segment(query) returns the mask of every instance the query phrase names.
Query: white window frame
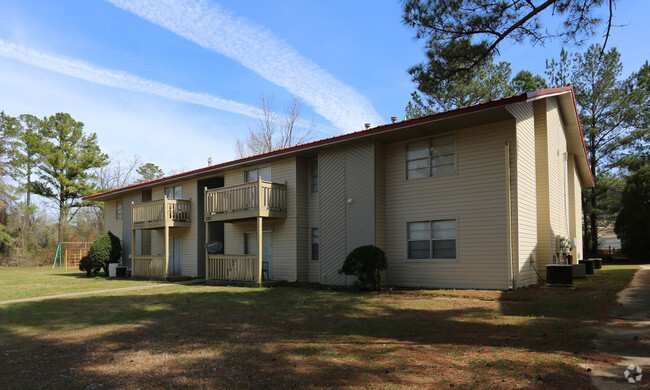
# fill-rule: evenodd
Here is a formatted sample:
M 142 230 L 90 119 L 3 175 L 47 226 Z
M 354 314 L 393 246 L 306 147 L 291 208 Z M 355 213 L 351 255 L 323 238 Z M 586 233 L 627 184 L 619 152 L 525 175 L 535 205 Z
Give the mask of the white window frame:
M 428 220 L 410 221 L 406 223 L 406 259 L 411 262 L 424 261 L 455 261 L 459 259 L 458 252 L 458 218 L 446 218 L 444 219 Z M 448 238 L 437 238 L 433 237 L 433 223 L 438 222 L 445 222 L 448 221 L 453 221 L 455 225 L 454 236 L 454 245 L 455 257 L 434 257 L 434 248 L 433 241 L 448 241 L 452 239 Z M 411 258 L 410 253 L 410 242 L 417 241 L 425 241 L 422 239 L 411 239 L 409 235 L 409 226 L 414 223 L 428 223 L 429 229 L 429 237 L 427 240 L 429 244 L 429 254 L 428 258 Z
M 266 165 L 268 166 L 262 166 L 247 170 L 244 170 L 244 183 L 247 183 L 257 181 L 257 179 L 260 175 L 259 176 L 259 170 L 265 169 L 268 168 L 269 176 L 268 180 L 267 178 L 262 177 L 262 181 L 263 180 L 271 181 L 272 174 L 271 165 Z M 254 171 L 258 171 L 258 173 L 254 175 L 254 180 L 248 180 L 249 172 L 256 172 Z
M 455 133 L 447 133 L 432 137 L 425 138 L 405 143 L 405 174 L 406 180 L 413 180 L 424 179 L 434 177 L 441 177 L 455 175 L 457 171 L 457 138 Z M 453 137 L 453 153 L 449 153 L 436 156 L 431 156 L 434 149 L 434 140 L 439 140 L 448 137 Z M 419 177 L 409 177 L 409 162 L 412 162 L 427 159 L 427 167 L 429 172 L 427 176 Z M 451 165 L 453 168 L 453 172 L 441 173 L 433 173 L 433 162 L 435 158 L 443 158 L 453 156 L 453 164 L 445 164 L 440 166 L 447 166 Z M 409 146 L 418 143 L 422 143 L 424 142 L 428 142 L 428 157 L 415 158 L 409 159 L 408 152 L 409 154 Z

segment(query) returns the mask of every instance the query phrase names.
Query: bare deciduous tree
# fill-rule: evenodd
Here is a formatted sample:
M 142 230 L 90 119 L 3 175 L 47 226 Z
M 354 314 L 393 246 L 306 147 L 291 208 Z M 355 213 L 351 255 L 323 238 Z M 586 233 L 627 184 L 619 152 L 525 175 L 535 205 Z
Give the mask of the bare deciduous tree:
M 237 154 L 240 158 L 252 155 L 260 154 L 296 145 L 308 141 L 316 125 L 313 118 L 305 127 L 300 124 L 300 117 L 302 110 L 302 105 L 297 98 L 293 98 L 284 105 L 284 110 L 281 114 L 274 110 L 273 95 L 259 97 L 261 109 L 258 120 L 254 127 L 249 127 L 249 133 L 245 140 L 237 139 L 236 144 Z

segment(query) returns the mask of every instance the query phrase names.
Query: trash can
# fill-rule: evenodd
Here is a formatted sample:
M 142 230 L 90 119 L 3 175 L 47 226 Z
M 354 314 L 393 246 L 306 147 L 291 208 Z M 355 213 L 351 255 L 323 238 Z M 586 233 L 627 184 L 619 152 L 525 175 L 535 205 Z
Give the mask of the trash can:
M 117 263 L 109 263 L 109 277 L 113 278 L 117 276 L 117 273 L 116 273 L 118 265 L 120 265 Z

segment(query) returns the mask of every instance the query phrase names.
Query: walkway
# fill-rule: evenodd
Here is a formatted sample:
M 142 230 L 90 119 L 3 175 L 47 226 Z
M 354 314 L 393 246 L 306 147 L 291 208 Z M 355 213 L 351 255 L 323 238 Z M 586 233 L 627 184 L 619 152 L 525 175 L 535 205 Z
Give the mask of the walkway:
M 92 295 L 107 293 L 130 291 L 166 287 L 174 285 L 185 285 L 205 282 L 205 279 L 193 279 L 179 282 L 161 283 L 139 286 L 119 288 L 99 290 L 86 291 L 53 295 L 17 299 L 2 301 L 0 301 L 0 305 L 13 303 L 24 302 L 37 301 L 69 297 Z
M 612 317 L 623 321 L 612 320 L 605 325 L 595 343 L 599 351 L 620 357 L 622 361 L 613 366 L 601 368 L 592 372 L 592 382 L 595 387 L 602 390 L 621 389 L 650 388 L 650 265 L 642 265 L 640 270 L 636 273 L 629 287 L 620 292 L 618 297 L 619 307 L 612 311 Z M 625 379 L 624 374 L 628 366 L 639 366 L 643 371 L 643 376 L 639 384 L 631 384 Z

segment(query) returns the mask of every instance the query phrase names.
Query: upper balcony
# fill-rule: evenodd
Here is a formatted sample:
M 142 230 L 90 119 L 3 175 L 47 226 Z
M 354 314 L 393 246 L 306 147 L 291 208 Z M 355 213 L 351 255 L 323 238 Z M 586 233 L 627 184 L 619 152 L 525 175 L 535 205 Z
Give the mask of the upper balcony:
M 212 189 L 205 189 L 205 213 L 204 218 L 205 222 L 235 220 L 259 217 L 265 217 L 286 218 L 287 212 L 287 194 L 286 185 L 262 180 L 258 177 L 258 181 L 231 186 Z
M 140 203 L 138 204 L 132 203 L 132 229 L 153 229 L 166 227 L 189 227 L 191 224 L 191 204 L 190 200 L 168 199 L 165 195 L 164 199 Z

